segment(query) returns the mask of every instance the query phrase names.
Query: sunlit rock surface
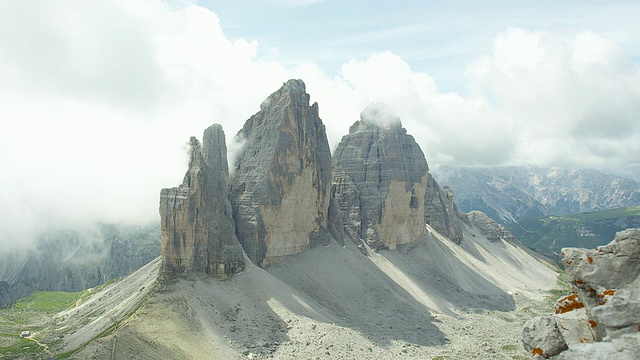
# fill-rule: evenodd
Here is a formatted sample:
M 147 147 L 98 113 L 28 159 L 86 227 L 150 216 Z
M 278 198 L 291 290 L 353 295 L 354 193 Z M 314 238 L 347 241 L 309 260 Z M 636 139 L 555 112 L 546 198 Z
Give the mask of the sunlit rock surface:
M 261 110 L 250 118 L 236 136 L 245 144 L 239 156 L 231 183 L 230 197 L 239 240 L 250 259 L 256 264 L 265 267 L 308 249 L 312 244 L 328 237 L 330 196 L 331 156 L 324 126 L 319 116 L 317 103 L 309 105 L 310 96 L 306 93 L 305 84 L 300 80 L 289 80 L 280 89 L 269 96 L 261 105 Z

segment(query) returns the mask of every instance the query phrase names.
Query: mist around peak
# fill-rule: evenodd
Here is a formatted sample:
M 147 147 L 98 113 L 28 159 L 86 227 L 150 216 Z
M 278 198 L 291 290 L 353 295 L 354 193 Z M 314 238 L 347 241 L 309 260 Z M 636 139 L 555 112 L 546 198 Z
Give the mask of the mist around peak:
M 379 127 L 390 127 L 394 125 L 402 126 L 401 120 L 389 106 L 383 102 L 376 102 L 365 107 L 360 114 L 361 121 L 367 124 L 375 125 Z

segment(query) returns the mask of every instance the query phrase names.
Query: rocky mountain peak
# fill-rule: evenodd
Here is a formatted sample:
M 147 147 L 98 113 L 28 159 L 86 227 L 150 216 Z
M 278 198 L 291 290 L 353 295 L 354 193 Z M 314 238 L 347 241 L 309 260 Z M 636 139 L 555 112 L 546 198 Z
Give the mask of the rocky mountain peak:
M 328 208 L 330 204 L 329 184 L 331 176 L 331 156 L 324 126 L 319 116 L 317 104 L 309 105 L 309 98 L 302 80 L 289 80 L 262 103 L 260 111 L 247 120 L 237 136 L 245 140 L 245 146 L 235 166 L 235 173 L 231 183 L 230 195 L 238 236 L 246 252 L 253 262 L 262 266 L 267 266 L 309 248 L 313 243 L 327 235 L 328 221 Z
M 203 139 L 203 143 L 202 150 L 203 158 L 206 164 L 213 169 L 221 170 L 227 174 L 222 174 L 222 180 L 228 181 L 228 174 L 227 151 L 224 131 L 222 130 L 222 126 L 219 124 L 214 124 L 204 130 Z M 192 137 L 192 141 L 196 138 Z
M 282 109 L 288 105 L 299 106 L 309 106 L 310 96 L 306 92 L 306 85 L 302 80 L 296 79 L 290 79 L 282 85 L 280 89 L 273 93 L 266 99 L 262 103 L 260 107 L 260 111 L 267 112 L 276 109 Z M 317 109 L 317 104 L 313 104 Z
M 167 277 L 194 272 L 206 273 L 221 278 L 225 278 L 243 270 L 245 265 L 242 250 L 236 236 L 231 204 L 228 199 L 228 171 L 224 133 L 220 125 L 215 124 L 205 130 L 202 144 L 194 137 L 189 138 L 190 152 L 189 166 L 182 184 L 177 187 L 161 190 L 160 205 L 162 240 L 162 274 Z
M 340 207 L 347 234 L 355 242 L 365 241 L 372 248 L 388 247 L 393 249 L 398 245 L 414 242 L 425 234 L 425 223 L 429 224 L 437 231 L 459 244 L 462 240 L 462 224 L 453 197 L 453 191 L 447 188 L 441 189 L 431 175 L 424 154 L 415 140 L 402 125 L 400 120 L 385 103 L 376 103 L 368 106 L 361 112 L 361 119 L 352 125 L 348 135 L 343 137 L 334 154 L 332 161 L 333 174 L 332 193 Z

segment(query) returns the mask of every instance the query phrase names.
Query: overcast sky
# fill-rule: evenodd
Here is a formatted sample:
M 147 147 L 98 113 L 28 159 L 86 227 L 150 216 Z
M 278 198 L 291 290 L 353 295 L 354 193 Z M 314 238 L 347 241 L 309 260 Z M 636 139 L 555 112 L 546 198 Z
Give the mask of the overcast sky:
M 223 1 L 205 0 L 192 2 L 151 0 L 25 0 L 5 2 L 0 13 L 0 162 L 0 245 L 12 247 L 28 240 L 40 229 L 52 226 L 76 226 L 97 221 L 116 222 L 158 222 L 159 188 L 179 185 L 186 168 L 185 142 L 214 122 L 222 123 L 229 140 L 258 109 L 261 101 L 289 78 L 303 78 L 312 102 L 317 102 L 333 149 L 368 103 L 383 101 L 394 110 L 423 149 L 432 168 L 445 163 L 480 166 L 511 164 L 555 165 L 621 171 L 640 164 L 640 6 L 634 1 L 544 1 L 529 2 L 499 1 L 401 1 L 273 0 Z

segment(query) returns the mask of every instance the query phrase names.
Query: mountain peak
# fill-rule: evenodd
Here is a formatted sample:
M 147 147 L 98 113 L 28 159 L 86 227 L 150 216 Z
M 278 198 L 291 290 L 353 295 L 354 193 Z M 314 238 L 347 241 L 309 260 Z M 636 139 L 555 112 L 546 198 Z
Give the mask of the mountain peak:
M 331 156 L 324 126 L 319 116 L 317 104 L 309 105 L 309 97 L 301 80 L 289 80 L 278 90 L 270 95 L 261 105 L 261 110 L 248 119 L 238 135 L 245 139 L 245 146 L 236 163 L 234 176 L 231 182 L 230 198 L 236 223 L 238 237 L 248 256 L 254 263 L 265 267 L 283 260 L 287 257 L 304 251 L 317 241 L 326 237 L 330 202 Z
M 220 125 L 214 124 L 204 131 L 202 145 L 195 136 L 190 138 L 190 155 L 189 166 L 182 184 L 177 187 L 161 189 L 160 208 L 162 239 L 162 274 L 167 277 L 191 273 L 204 273 L 220 278 L 227 278 L 244 269 L 245 265 L 243 254 L 236 235 L 231 205 L 228 199 L 228 168 L 226 158 L 226 146 L 224 133 Z
M 268 111 L 274 106 L 284 106 L 296 103 L 300 106 L 309 106 L 310 97 L 306 92 L 306 85 L 301 79 L 291 79 L 282 84 L 281 89 L 279 89 L 267 97 L 262 103 L 260 107 L 262 111 Z M 315 103 L 314 106 L 318 107 Z

